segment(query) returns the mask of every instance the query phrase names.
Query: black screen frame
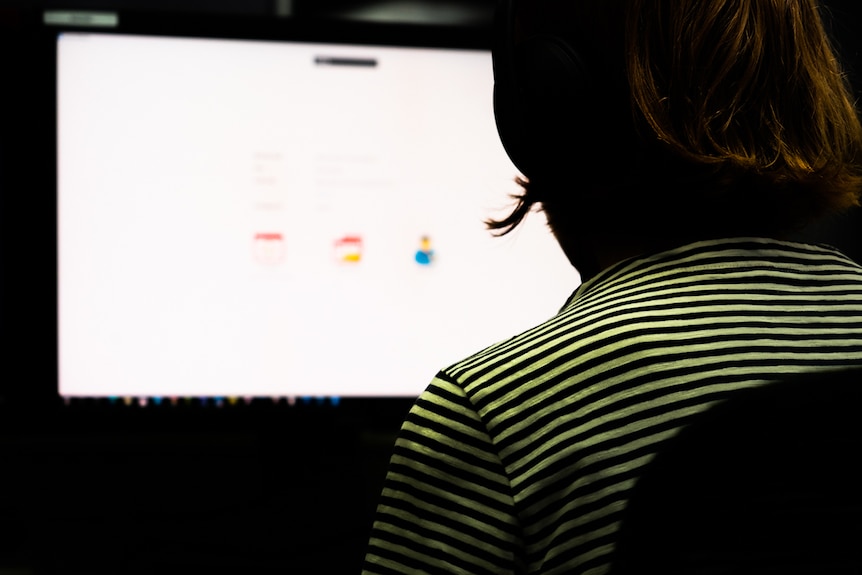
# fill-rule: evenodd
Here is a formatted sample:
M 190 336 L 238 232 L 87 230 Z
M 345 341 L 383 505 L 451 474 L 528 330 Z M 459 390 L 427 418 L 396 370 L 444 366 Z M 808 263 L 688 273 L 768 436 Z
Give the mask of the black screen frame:
M 378 422 L 388 429 L 405 414 L 415 397 L 347 397 L 336 401 L 309 399 L 293 402 L 256 399 L 254 403 L 272 405 L 248 405 L 211 401 L 172 409 L 168 404 L 129 404 L 101 399 L 64 400 L 58 393 L 57 154 L 57 37 L 66 32 L 269 41 L 449 49 L 490 50 L 493 29 L 489 26 L 463 26 L 399 23 L 386 23 L 319 18 L 283 18 L 259 14 L 193 13 L 161 13 L 140 11 L 107 11 L 117 19 L 114 26 L 46 24 L 43 11 L 34 10 L 17 14 L 14 27 L 5 36 L 3 50 L 15 89 L 4 94 L 2 104 L 10 122 L 0 145 L 4 154 L 0 176 L 4 190 L 1 213 L 3 234 L 2 275 L 3 280 L 2 333 L 9 334 L 2 354 L 8 359 L 0 393 L 0 404 L 12 412 L 28 413 L 25 419 L 75 408 L 95 414 L 105 411 L 180 413 L 206 411 L 206 407 L 225 407 L 222 412 L 270 413 L 288 411 L 295 413 L 335 409 L 346 417 Z

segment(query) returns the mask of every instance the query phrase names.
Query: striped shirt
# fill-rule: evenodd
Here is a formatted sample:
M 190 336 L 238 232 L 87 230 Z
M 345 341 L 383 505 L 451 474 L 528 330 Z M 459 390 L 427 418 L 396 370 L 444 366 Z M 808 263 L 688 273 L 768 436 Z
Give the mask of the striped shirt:
M 622 515 L 630 488 L 662 442 L 676 433 L 687 420 L 735 390 L 779 379 L 784 374 L 862 364 L 862 267 L 829 247 L 750 238 L 700 242 L 615 264 L 581 286 L 556 316 L 531 330 L 490 347 L 440 372 L 412 408 L 397 439 L 366 555 L 365 573 L 607 573 Z

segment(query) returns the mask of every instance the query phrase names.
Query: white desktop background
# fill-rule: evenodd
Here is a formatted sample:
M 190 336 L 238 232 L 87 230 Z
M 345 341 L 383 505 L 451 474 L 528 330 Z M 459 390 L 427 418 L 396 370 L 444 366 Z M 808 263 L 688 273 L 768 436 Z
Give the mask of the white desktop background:
M 408 396 L 420 394 L 438 369 L 552 316 L 579 282 L 538 212 L 512 235 L 496 239 L 484 228 L 483 220 L 506 212 L 516 173 L 496 137 L 491 100 L 493 79 L 489 52 L 478 51 L 167 38 L 72 33 L 58 40 L 58 193 L 59 386 L 62 396 Z M 320 65 L 318 56 L 375 60 L 376 66 Z M 415 256 L 422 247 L 433 249 L 430 265 L 418 263 Z

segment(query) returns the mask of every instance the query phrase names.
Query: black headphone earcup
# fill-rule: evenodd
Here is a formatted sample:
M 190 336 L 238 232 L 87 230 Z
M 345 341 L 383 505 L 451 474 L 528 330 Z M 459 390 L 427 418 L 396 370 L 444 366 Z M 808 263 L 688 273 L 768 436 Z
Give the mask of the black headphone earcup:
M 494 31 L 494 42 L 492 53 L 494 83 L 493 96 L 493 107 L 495 120 L 499 137 L 506 152 L 516 167 L 524 173 L 527 171 L 522 159 L 527 155 L 522 149 L 525 145 L 522 125 L 516 74 L 515 55 L 515 37 L 514 8 L 511 1 L 499 0 L 495 16 Z
M 588 70 L 579 54 L 566 42 L 557 36 L 549 33 L 535 33 L 515 42 L 514 16 L 511 2 L 503 2 L 497 20 L 497 39 L 494 49 L 494 112 L 500 139 L 509 157 L 520 171 L 529 178 L 536 173 L 551 177 L 558 172 L 562 175 L 578 168 L 575 164 L 588 161 L 594 110 L 590 103 L 593 92 Z

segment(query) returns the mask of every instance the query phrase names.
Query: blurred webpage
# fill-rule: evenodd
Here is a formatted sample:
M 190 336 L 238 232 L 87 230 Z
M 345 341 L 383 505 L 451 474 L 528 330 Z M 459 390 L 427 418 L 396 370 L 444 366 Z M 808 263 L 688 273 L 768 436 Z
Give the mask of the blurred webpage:
M 576 287 L 579 279 L 554 241 L 541 214 L 534 214 L 512 237 L 494 238 L 482 222 L 509 209 L 516 173 L 496 137 L 491 101 L 492 77 L 490 54 L 484 51 L 380 47 L 68 33 L 58 39 L 58 109 L 59 391 L 64 396 L 410 396 L 420 394 L 438 369 L 552 316 Z

